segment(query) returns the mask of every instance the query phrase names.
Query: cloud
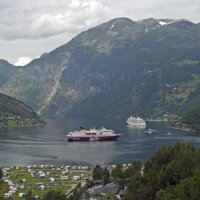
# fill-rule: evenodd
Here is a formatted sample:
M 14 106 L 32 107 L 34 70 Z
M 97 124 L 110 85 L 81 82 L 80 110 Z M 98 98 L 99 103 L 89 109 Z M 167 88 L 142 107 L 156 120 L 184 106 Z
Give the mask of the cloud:
M 18 1 L 14 0 L 0 0 L 0 58 L 4 58 L 13 63 L 20 57 L 39 57 L 43 52 L 48 52 L 69 41 L 73 37 L 85 30 L 117 17 L 127 17 L 133 20 L 139 20 L 152 17 L 155 18 L 164 18 L 179 19 L 183 18 L 188 19 L 194 22 L 200 22 L 200 5 L 199 0 L 148 0 L 125 0 L 121 1 L 111 0 L 42 0 L 22 0 Z
M 30 5 L 12 5 L 8 4 L 12 8 L 5 8 L 5 4 L 2 14 L 0 14 L 1 19 L 3 19 L 0 25 L 1 32 L 0 33 L 0 37 L 6 39 L 4 40 L 20 39 L 24 38 L 29 39 L 36 39 L 44 37 L 49 37 L 66 32 L 77 33 L 90 27 L 95 25 L 99 22 L 106 19 L 109 13 L 109 8 L 100 1 L 98 0 L 83 0 L 81 1 L 77 0 L 73 0 L 67 4 L 62 1 L 63 6 L 56 6 L 56 1 L 50 1 L 51 7 L 44 4 L 44 10 L 40 8 L 35 12 L 38 7 L 38 4 L 30 4 L 34 7 L 30 7 Z M 6 18 L 5 15 L 10 15 L 14 17 Z M 28 0 L 21 0 L 21 2 L 31 2 Z M 16 7 L 18 13 L 16 13 L 14 6 Z
M 151 17 L 158 18 L 186 18 L 193 21 L 198 22 L 200 21 L 200 15 L 199 17 L 200 7 L 199 0 L 149 0 L 148 2 L 145 0 L 125 0 L 121 1 L 109 0 L 58 0 L 60 1 L 52 0 L 33 0 L 35 1 L 27 0 L 21 0 L 16 3 L 16 0 L 1 0 L 0 5 L 0 38 L 7 40 L 26 39 L 36 40 L 42 38 L 50 37 L 64 33 L 66 33 L 66 37 L 70 35 L 74 35 L 86 29 L 116 17 L 128 17 L 135 20 L 138 19 L 142 19 Z
M 33 59 L 29 57 L 19 57 L 16 63 L 13 64 L 16 66 L 24 66 L 31 62 Z
M 70 5 L 71 8 L 78 8 L 80 5 L 80 1 L 78 0 L 72 0 L 71 4 Z

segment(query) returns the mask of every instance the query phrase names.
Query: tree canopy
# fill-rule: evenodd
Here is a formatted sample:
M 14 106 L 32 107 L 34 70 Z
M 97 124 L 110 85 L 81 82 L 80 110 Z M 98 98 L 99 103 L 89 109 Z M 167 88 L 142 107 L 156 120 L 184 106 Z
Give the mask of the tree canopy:
M 0 170 L 0 182 L 2 178 L 3 177 L 3 173 L 1 167 Z
M 183 123 L 184 123 L 188 125 L 194 130 L 198 132 L 200 132 L 200 102 L 198 105 L 194 107 L 185 114 L 182 119 Z
M 60 191 L 56 191 L 52 190 L 47 193 L 46 194 L 43 200 L 67 200 L 66 195 L 62 194 Z
M 145 163 L 142 173 L 135 173 L 130 176 L 130 180 L 127 185 L 125 200 L 142 200 L 167 199 L 193 199 L 192 197 L 199 195 L 198 188 L 198 184 L 200 180 L 200 154 L 199 150 L 190 145 L 180 143 L 176 143 L 176 144 L 165 147 L 161 149 L 151 158 Z M 188 189 L 186 188 L 191 187 L 191 185 L 195 185 L 193 189 Z M 185 187 L 188 191 L 183 193 Z M 187 195 L 191 195 L 191 198 L 187 198 Z M 182 194 L 184 198 L 180 198 Z

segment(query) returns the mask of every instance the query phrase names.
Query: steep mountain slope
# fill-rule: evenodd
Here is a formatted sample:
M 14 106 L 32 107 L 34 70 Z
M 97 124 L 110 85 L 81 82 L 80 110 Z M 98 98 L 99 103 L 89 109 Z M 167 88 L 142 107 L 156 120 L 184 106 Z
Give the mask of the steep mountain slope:
M 33 61 L 13 76 L 1 88 L 3 92 L 19 98 L 33 107 L 43 114 L 50 116 L 70 115 L 71 116 L 93 116 L 116 117 L 126 117 L 131 114 L 136 114 L 146 117 L 153 117 L 160 116 L 167 113 L 174 113 L 179 114 L 186 110 L 199 99 L 200 95 L 200 25 L 184 20 L 150 19 L 139 21 L 132 21 L 126 18 L 118 18 L 83 32 L 74 38 L 68 43 L 60 47 L 36 60 Z
M 0 86 L 1 86 L 16 73 L 17 71 L 16 67 L 7 62 L 7 61 L 0 59 Z
M 37 119 L 38 117 L 36 113 L 29 107 L 22 102 L 17 100 L 17 99 L 11 97 L 0 93 L 0 115 L 1 117 L 6 115 L 11 116 L 15 116 L 13 115 L 19 116 L 23 118 L 28 118 L 32 119 L 33 118 Z

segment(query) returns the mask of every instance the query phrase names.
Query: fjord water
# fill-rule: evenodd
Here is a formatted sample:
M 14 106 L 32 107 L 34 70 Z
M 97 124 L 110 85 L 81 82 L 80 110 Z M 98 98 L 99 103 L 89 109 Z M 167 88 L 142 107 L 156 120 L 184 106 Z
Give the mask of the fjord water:
M 18 164 L 24 165 L 43 164 L 84 164 L 92 166 L 98 164 L 105 165 L 121 163 L 130 163 L 134 160 L 140 160 L 143 162 L 152 156 L 157 150 L 165 145 L 171 144 L 177 141 L 192 144 L 197 147 L 200 146 L 200 136 L 194 135 L 190 133 L 186 133 L 169 129 L 167 122 L 147 122 L 147 128 L 137 128 L 126 125 L 125 121 L 113 119 L 69 119 L 63 118 L 61 119 L 47 119 L 47 125 L 36 127 L 6 128 L 0 128 L 0 166 L 10 166 Z M 66 134 L 69 131 L 78 130 L 80 126 L 87 128 L 91 128 L 95 125 L 95 128 L 101 128 L 102 125 L 107 128 L 115 130 L 114 131 L 123 135 L 116 141 L 110 141 L 70 142 L 67 141 Z M 152 133 L 149 133 L 145 130 L 149 129 L 153 129 Z M 55 155 L 55 159 L 51 157 Z

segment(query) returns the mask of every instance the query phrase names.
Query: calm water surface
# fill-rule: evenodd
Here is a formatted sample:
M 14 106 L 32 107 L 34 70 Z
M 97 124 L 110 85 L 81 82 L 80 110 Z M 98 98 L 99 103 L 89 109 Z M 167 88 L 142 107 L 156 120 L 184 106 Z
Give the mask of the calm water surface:
M 143 162 L 149 158 L 162 146 L 180 141 L 192 144 L 199 148 L 200 144 L 200 136 L 185 133 L 178 131 L 170 130 L 167 123 L 163 123 L 149 122 L 146 129 L 136 129 L 126 125 L 124 121 L 111 119 L 47 119 L 47 125 L 39 127 L 31 127 L 0 129 L 0 166 L 9 166 L 19 164 L 31 165 L 34 164 L 86 164 L 92 166 L 99 164 L 104 165 L 120 163 L 129 163 L 137 159 Z M 89 128 L 95 127 L 99 129 L 102 125 L 113 130 L 123 135 L 116 141 L 108 141 L 102 142 L 98 141 L 94 142 L 68 142 L 66 138 L 66 132 L 76 130 L 81 126 Z M 150 134 L 145 130 L 150 128 L 154 131 Z M 55 158 L 51 158 L 52 155 L 58 156 Z

